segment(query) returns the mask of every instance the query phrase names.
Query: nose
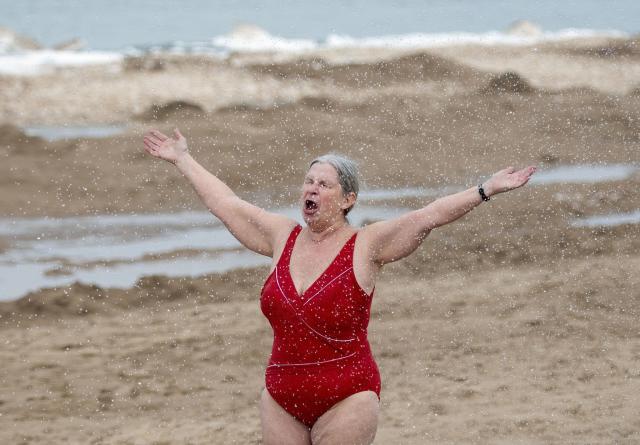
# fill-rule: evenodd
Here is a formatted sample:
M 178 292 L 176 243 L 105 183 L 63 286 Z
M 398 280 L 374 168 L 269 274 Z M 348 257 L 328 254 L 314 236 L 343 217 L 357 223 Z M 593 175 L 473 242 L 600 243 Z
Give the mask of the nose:
M 305 186 L 306 191 L 310 193 L 316 194 L 318 193 L 319 185 L 317 182 L 313 182 L 311 183 L 306 183 Z

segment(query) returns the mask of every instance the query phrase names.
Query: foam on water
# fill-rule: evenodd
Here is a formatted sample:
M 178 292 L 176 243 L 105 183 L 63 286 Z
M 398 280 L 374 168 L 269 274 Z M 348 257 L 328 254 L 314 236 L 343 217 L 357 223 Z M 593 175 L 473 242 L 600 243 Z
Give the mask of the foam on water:
M 318 45 L 316 41 L 305 39 L 289 39 L 272 35 L 258 27 L 248 25 L 244 25 L 235 29 L 231 34 L 214 37 L 211 42 L 213 46 L 223 52 L 237 51 L 242 52 L 270 51 L 285 52 L 296 52 L 317 49 Z
M 5 53 L 0 49 L 0 74 L 17 75 L 34 75 L 48 72 L 55 68 L 104 64 L 118 66 L 126 56 L 150 53 L 197 54 L 219 57 L 225 57 L 234 52 L 273 52 L 302 53 L 322 49 L 353 48 L 372 48 L 427 49 L 437 47 L 468 44 L 521 46 L 586 37 L 628 37 L 628 33 L 612 30 L 568 29 L 552 32 L 542 32 L 538 35 L 514 35 L 506 32 L 494 31 L 479 33 L 458 32 L 452 33 L 417 33 L 364 37 L 353 37 L 349 35 L 330 34 L 323 40 L 285 38 L 273 35 L 263 30 L 257 28 L 242 32 L 235 31 L 231 33 L 214 37 L 209 41 L 177 41 L 161 45 L 131 46 L 118 52 L 90 51 L 57 51 L 48 49 L 44 50 Z
M 626 37 L 626 33 L 613 30 L 567 29 L 555 32 L 544 32 L 539 35 L 522 36 L 496 31 L 492 31 L 484 33 L 468 33 L 464 32 L 454 33 L 418 33 L 377 37 L 355 38 L 348 36 L 330 35 L 324 45 L 331 48 L 360 47 L 411 48 L 429 48 L 470 44 L 485 45 L 502 45 L 519 46 L 536 44 L 544 42 L 551 42 L 590 37 Z
M 59 51 L 46 49 L 48 50 L 38 50 L 6 54 L 0 54 L 0 74 L 11 75 L 34 75 L 41 74 L 52 71 L 57 68 L 96 65 L 113 64 L 118 65 L 124 58 L 124 54 L 115 52 L 89 51 L 78 52 L 70 51 Z

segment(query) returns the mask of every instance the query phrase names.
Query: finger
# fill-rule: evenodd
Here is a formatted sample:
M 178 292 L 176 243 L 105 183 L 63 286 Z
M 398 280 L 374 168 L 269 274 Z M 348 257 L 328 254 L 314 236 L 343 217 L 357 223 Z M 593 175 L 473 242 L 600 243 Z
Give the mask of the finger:
M 150 147 L 145 145 L 145 147 L 144 148 L 147 153 L 153 156 L 157 156 L 158 155 L 155 149 L 154 149 Z
M 181 133 L 178 128 L 175 128 L 174 130 L 174 134 L 178 140 L 183 139 L 184 139 L 184 137 Z
M 527 178 L 531 177 L 536 170 L 536 167 L 534 166 L 528 166 L 530 167 L 526 167 L 519 171 L 518 174 L 522 176 Z
M 508 167 L 503 169 L 502 169 L 497 172 L 496 175 L 501 175 L 508 174 L 512 173 L 513 169 L 513 167 Z
M 526 184 L 529 181 L 536 170 L 536 166 L 529 166 L 522 170 L 521 173 L 522 181 L 522 185 Z
M 168 138 L 160 133 L 160 136 L 159 136 L 152 132 L 150 132 L 146 137 L 157 142 L 159 145 L 167 139 L 169 139 Z M 162 139 L 163 136 L 166 139 Z
M 155 147 L 159 147 L 161 143 L 160 141 L 153 137 L 146 137 L 144 140 L 145 143 L 149 143 L 151 145 Z
M 148 138 L 161 140 L 157 134 L 155 133 L 159 133 L 154 130 L 151 130 L 144 133 L 144 138 Z M 160 134 L 161 136 L 161 133 Z
M 151 133 L 161 141 L 165 141 L 165 140 L 169 139 L 167 136 L 160 132 L 156 130 L 152 130 Z
M 155 150 L 158 148 L 158 145 L 153 142 L 150 140 L 145 138 L 144 145 Z
M 156 154 L 157 152 L 156 148 L 152 144 L 145 142 L 144 145 L 146 151 L 152 154 Z

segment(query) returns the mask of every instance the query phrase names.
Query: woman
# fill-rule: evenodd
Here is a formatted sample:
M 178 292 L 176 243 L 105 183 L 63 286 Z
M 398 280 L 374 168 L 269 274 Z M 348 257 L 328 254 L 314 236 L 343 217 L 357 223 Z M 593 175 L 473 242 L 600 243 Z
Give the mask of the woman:
M 334 155 L 323 156 L 313 161 L 305 175 L 300 201 L 305 227 L 288 217 L 268 212 L 242 200 L 219 179 L 207 171 L 189 155 L 185 138 L 175 129 L 174 139 L 154 130 L 144 135 L 144 147 L 149 154 L 173 163 L 186 176 L 204 203 L 243 245 L 256 252 L 273 258 L 272 270 L 262 290 L 261 308 L 274 329 L 274 343 L 260 403 L 263 439 L 265 444 L 370 444 L 377 430 L 380 377 L 367 340 L 366 332 L 376 277 L 382 266 L 410 255 L 433 229 L 456 220 L 493 195 L 523 186 L 535 171 L 533 166 L 517 171 L 513 168 L 502 169 L 480 186 L 438 199 L 425 207 L 391 220 L 374 223 L 359 229 L 351 226 L 346 217 L 356 202 L 359 187 L 353 161 Z

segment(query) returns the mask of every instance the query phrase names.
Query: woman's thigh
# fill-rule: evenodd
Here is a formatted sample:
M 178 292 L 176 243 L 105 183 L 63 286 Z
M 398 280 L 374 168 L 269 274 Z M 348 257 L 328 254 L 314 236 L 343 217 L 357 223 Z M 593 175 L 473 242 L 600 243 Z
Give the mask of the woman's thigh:
M 260 408 L 263 442 L 264 445 L 308 445 L 311 443 L 309 429 L 303 424 L 297 420 L 284 410 L 271 396 L 265 387 L 262 393 L 260 403 Z
M 316 421 L 311 430 L 311 441 L 313 445 L 336 445 L 340 444 L 359 445 L 368 445 L 373 442 L 377 429 L 379 409 L 379 401 L 377 395 L 372 391 L 364 391 L 354 394 L 339 402 L 331 408 Z

